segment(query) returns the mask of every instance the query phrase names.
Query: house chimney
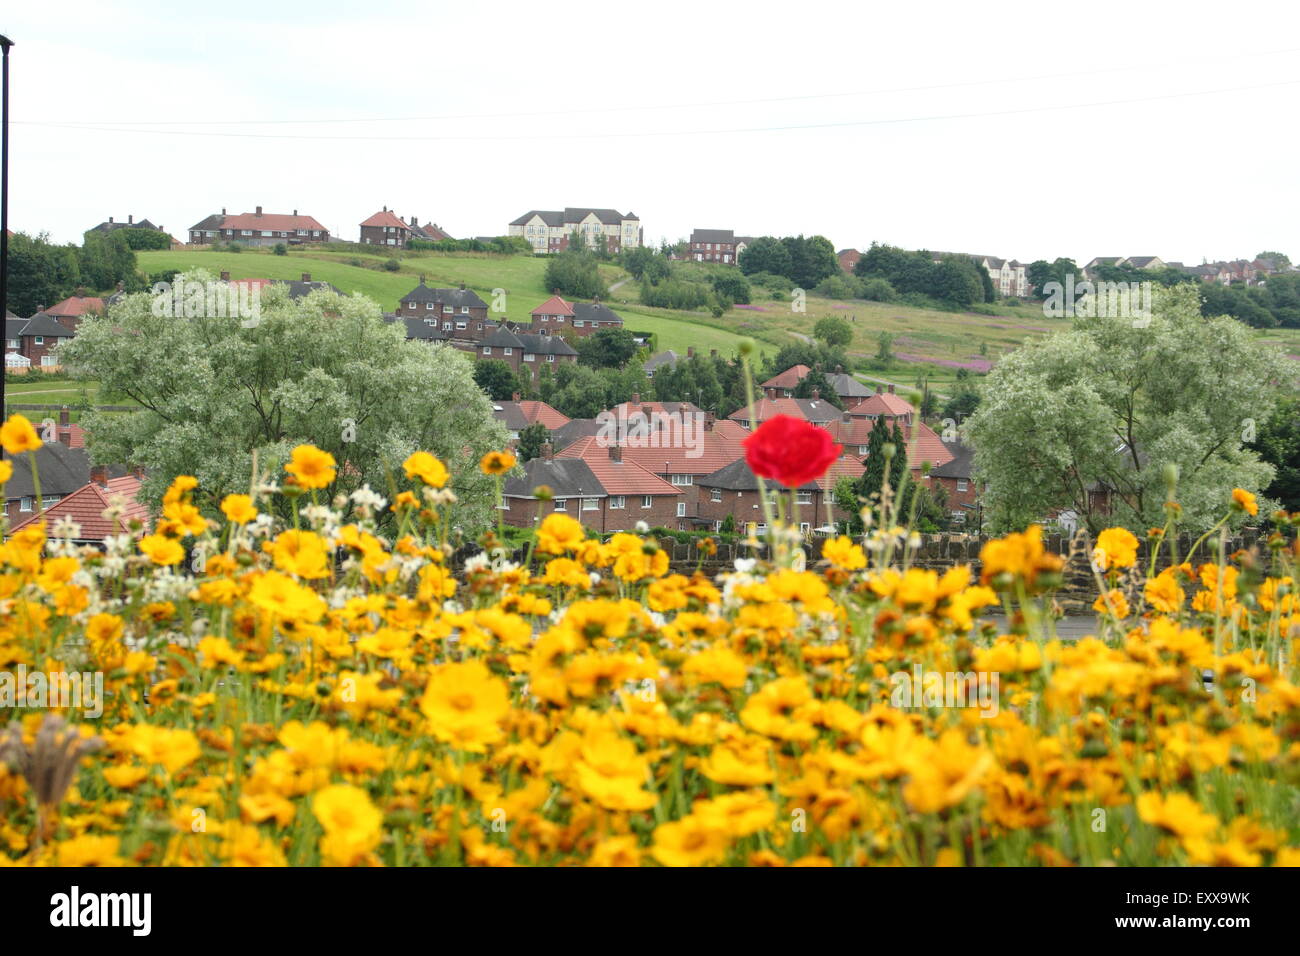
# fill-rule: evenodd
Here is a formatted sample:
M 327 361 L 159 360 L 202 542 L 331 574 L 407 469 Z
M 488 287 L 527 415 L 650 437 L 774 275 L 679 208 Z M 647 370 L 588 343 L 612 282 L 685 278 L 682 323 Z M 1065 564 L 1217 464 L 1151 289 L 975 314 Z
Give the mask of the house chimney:
M 411 228 L 418 228 L 418 217 L 412 216 L 410 222 Z
M 230 271 L 220 271 L 220 279 L 223 281 L 230 281 Z
M 385 205 L 384 205 L 382 210 L 383 212 L 387 212 L 388 211 L 388 207 Z
M 221 214 L 224 218 L 225 215 L 226 217 L 227 211 L 226 207 L 222 207 Z
M 703 427 L 705 431 L 713 431 L 716 420 L 715 416 L 713 412 L 708 412 L 705 416 Z
M 465 283 L 462 280 L 459 284 L 459 289 L 463 291 L 466 287 Z
M 145 473 L 143 466 L 134 464 L 128 467 L 129 474 L 139 480 L 143 480 Z
M 875 387 L 875 394 L 882 394 L 883 388 L 879 383 Z
M 638 406 L 640 403 L 640 397 L 639 393 L 632 393 L 630 404 L 633 406 Z
M 774 400 L 776 397 L 776 387 L 769 387 L 765 389 L 766 397 Z
M 107 467 L 103 465 L 96 465 L 90 469 L 90 482 L 101 487 L 107 487 L 108 473 Z
M 296 217 L 298 216 L 298 210 L 294 209 L 292 213 L 293 216 Z
M 112 224 L 114 223 L 114 219 L 111 215 L 108 219 L 108 223 Z
M 541 445 L 541 456 L 544 460 L 549 461 L 553 460 L 554 447 L 552 443 L 548 441 Z
M 311 282 L 311 274 L 305 272 L 301 274 L 301 281 L 305 283 Z
M 421 286 L 425 285 L 425 280 L 426 278 L 424 274 L 421 274 L 419 278 L 419 282 Z
M 64 427 L 68 426 L 70 423 L 70 410 L 68 405 L 63 405 L 60 411 L 59 424 Z
M 892 395 L 895 391 L 895 385 L 891 383 L 891 384 L 888 385 L 888 392 Z
M 262 206 L 258 205 L 255 210 L 255 215 L 258 217 L 262 216 Z
M 128 217 L 128 225 L 133 224 L 133 214 L 129 214 Z
M 512 401 L 518 403 L 521 399 L 521 393 L 517 392 L 512 392 Z
M 609 446 L 609 457 L 612 462 L 622 462 L 622 446 L 616 443 Z
M 820 392 L 819 388 L 815 387 L 812 390 L 812 399 L 815 401 L 820 399 Z

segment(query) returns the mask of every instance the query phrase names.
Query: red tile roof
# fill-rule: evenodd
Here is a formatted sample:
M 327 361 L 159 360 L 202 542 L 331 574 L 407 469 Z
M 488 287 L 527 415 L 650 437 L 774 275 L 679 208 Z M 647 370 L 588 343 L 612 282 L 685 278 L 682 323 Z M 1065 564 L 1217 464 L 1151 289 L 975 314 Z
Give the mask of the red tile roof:
M 783 414 L 814 423 L 824 423 L 839 419 L 842 414 L 838 408 L 824 400 L 784 398 L 770 399 L 765 397 L 756 401 L 752 409 L 744 406 L 727 417 L 735 421 L 747 421 L 761 423 L 779 414 Z
M 58 432 L 59 440 L 63 442 L 63 436 L 67 435 L 69 440 L 65 443 L 71 448 L 85 448 L 85 431 L 79 424 L 73 423 L 66 425 L 58 425 Z
M 104 312 L 104 303 L 102 298 L 96 297 L 72 296 L 63 300 L 52 307 L 44 310 L 46 314 L 53 317 L 64 316 L 80 316 L 89 311 Z
M 562 451 L 556 458 L 579 458 L 584 461 L 603 486 L 608 494 L 619 495 L 677 495 L 684 492 L 661 478 L 629 456 L 630 449 L 623 449 L 623 461 L 615 461 L 610 458 L 609 449 L 599 445 L 593 436 L 578 440 Z
M 846 477 L 855 479 L 860 477 L 865 471 L 865 463 L 854 455 L 843 455 L 833 463 L 825 474 L 816 480 L 817 485 L 824 491 L 832 491 L 840 479 Z
M 574 311 L 571 304 L 560 296 L 557 295 L 550 298 L 536 308 L 532 310 L 530 314 L 537 315 L 573 315 Z
M 261 215 L 253 213 L 244 213 L 239 215 L 226 217 L 219 228 L 226 230 L 281 231 L 312 230 L 323 232 L 328 230 L 312 217 L 308 216 L 265 213 Z
M 926 461 L 937 467 L 952 460 L 955 456 L 946 443 L 928 426 L 923 423 L 917 423 L 909 436 L 909 465 L 913 468 L 917 468 Z
M 386 209 L 374 214 L 360 224 L 363 227 L 384 227 L 382 226 L 394 227 L 408 231 L 410 227 L 392 212 Z
M 513 403 L 528 424 L 541 423 L 549 430 L 555 430 L 569 423 L 572 420 L 544 401 L 526 400 Z M 503 402 L 498 404 L 504 405 L 509 404 Z
M 103 517 L 103 512 L 110 507 L 110 499 L 119 495 L 128 500 L 123 515 L 124 523 L 138 517 L 148 527 L 149 523 L 148 508 L 137 499 L 141 484 L 141 479 L 129 475 L 109 480 L 106 487 L 90 482 L 65 497 L 41 514 L 37 514 L 11 527 L 11 533 L 35 521 L 44 520 L 47 528 L 52 528 L 60 519 L 69 518 L 81 527 L 79 540 L 101 541 L 110 535 L 124 532 L 125 528 L 115 522 L 111 523 Z
M 830 423 L 826 426 L 836 441 L 851 449 L 858 446 L 864 446 L 868 444 L 871 432 L 875 424 L 874 420 L 866 418 L 853 418 L 848 423 L 838 420 Z
M 802 364 L 797 364 L 762 383 L 760 388 L 776 388 L 793 389 L 811 372 L 810 367 Z
M 703 431 L 699 448 L 673 447 L 653 447 L 654 437 L 649 438 L 649 447 L 623 446 L 622 451 L 624 462 L 634 462 L 655 475 L 685 474 L 696 475 L 709 474 L 743 457 L 744 451 L 740 439 L 725 436 L 715 431 Z M 579 439 L 563 449 L 556 457 L 576 457 L 585 461 L 594 469 L 594 461 L 609 460 L 609 448 L 602 445 L 594 436 Z
M 908 415 L 916 415 L 916 410 L 913 405 L 893 392 L 879 392 L 864 399 L 849 410 L 852 415 L 883 415 L 897 417 Z

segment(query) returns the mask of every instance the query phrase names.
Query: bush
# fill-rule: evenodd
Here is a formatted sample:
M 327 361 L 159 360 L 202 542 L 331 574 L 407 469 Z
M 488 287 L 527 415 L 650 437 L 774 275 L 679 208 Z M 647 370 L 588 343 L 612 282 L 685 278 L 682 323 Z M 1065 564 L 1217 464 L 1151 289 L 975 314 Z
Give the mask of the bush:
M 383 269 L 390 272 L 396 272 L 400 270 L 400 264 L 396 258 L 390 258 L 383 263 Z
M 229 242 L 226 246 L 225 251 L 232 253 L 242 253 L 244 249 L 242 245 L 236 242 Z
M 860 286 L 862 298 L 870 301 L 891 302 L 895 300 L 897 296 L 896 290 L 887 279 L 879 278 L 869 278 L 861 281 Z
M 286 256 L 288 251 L 285 243 L 281 242 L 276 244 L 273 249 L 273 254 L 279 256 Z

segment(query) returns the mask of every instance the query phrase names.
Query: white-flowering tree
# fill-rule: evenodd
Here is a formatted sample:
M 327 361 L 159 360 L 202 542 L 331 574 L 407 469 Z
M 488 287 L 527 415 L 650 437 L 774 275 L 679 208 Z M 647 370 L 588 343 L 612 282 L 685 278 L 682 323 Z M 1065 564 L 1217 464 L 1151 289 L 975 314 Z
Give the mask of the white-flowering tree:
M 394 477 L 405 487 L 400 464 L 414 450 L 426 450 L 442 458 L 454 475 L 451 486 L 460 500 L 456 517 L 467 532 L 487 525 L 493 510 L 493 482 L 478 471 L 477 457 L 506 443 L 505 429 L 493 419 L 491 403 L 473 381 L 471 360 L 451 348 L 406 340 L 403 323 L 386 323 L 376 302 L 357 294 L 346 298 L 321 289 L 294 302 L 280 285 L 262 289 L 260 318 L 156 315 L 155 296 L 146 293 L 128 296 L 101 317 L 88 317 L 60 353 L 60 360 L 83 376 L 100 381 L 102 399 L 129 398 L 143 406 L 139 413 L 90 413 L 85 420 L 90 454 L 95 461 L 139 464 L 147 470 L 145 496 L 155 501 L 175 475 L 192 474 L 200 480 L 201 502 L 212 508 L 227 493 L 249 491 L 254 450 L 260 472 L 280 466 L 297 444 L 310 443 L 333 454 L 339 466 L 336 482 L 327 494 L 348 494 L 366 484 L 391 501 Z M 175 281 L 210 283 L 214 277 L 197 270 Z
M 1166 465 L 1177 466 L 1182 528 L 1195 531 L 1209 527 L 1223 514 L 1234 486 L 1257 492 L 1269 484 L 1273 469 L 1242 443 L 1254 440 L 1254 430 L 1271 414 L 1282 391 L 1295 388 L 1295 368 L 1280 351 L 1260 343 L 1245 325 L 1229 317 L 1206 318 L 1200 315 L 1198 289 L 1186 286 L 1165 290 L 1157 287 L 1151 317 L 1078 318 L 1071 330 L 1028 343 L 999 362 L 983 384 L 981 405 L 963 428 L 975 450 L 976 475 L 985 483 L 984 506 L 992 531 L 1021 527 L 1058 509 L 1072 509 L 1092 531 L 1117 523 L 1136 531 L 1164 525 Z

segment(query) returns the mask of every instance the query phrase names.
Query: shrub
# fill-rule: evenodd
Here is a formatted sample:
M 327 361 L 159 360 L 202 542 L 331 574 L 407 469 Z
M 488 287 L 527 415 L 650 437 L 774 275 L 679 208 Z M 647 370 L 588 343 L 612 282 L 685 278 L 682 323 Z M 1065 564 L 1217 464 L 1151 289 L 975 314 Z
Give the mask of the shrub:
M 388 258 L 383 264 L 383 269 L 390 272 L 396 272 L 400 270 L 400 264 L 396 258 Z

